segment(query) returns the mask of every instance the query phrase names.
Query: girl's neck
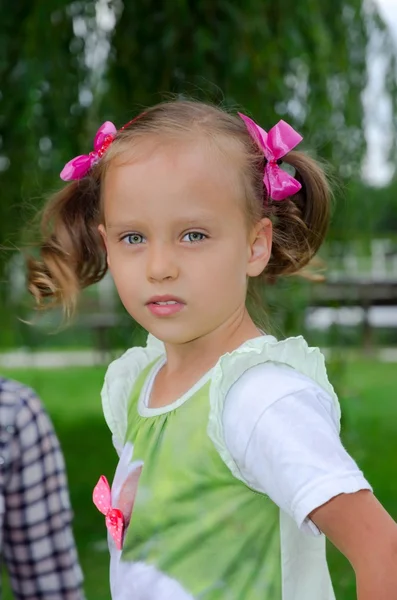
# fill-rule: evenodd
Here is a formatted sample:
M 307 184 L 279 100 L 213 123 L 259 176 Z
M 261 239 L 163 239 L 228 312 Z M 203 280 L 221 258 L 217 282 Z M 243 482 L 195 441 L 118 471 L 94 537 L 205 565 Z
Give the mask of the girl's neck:
M 186 370 L 191 371 L 194 364 L 193 370 L 197 370 L 197 372 L 204 372 L 213 367 L 221 356 L 226 353 L 231 352 L 248 340 L 262 335 L 244 307 L 244 313 L 222 324 L 216 329 L 207 334 L 188 342 L 181 344 L 171 344 L 165 343 L 167 362 L 165 366 L 167 376 L 171 376 L 176 373 Z

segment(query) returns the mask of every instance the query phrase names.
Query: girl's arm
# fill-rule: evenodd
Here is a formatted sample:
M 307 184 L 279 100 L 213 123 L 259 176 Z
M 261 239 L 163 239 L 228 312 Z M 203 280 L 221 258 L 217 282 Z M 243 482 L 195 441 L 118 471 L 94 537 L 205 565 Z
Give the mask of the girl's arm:
M 352 494 L 342 494 L 334 498 L 324 505 L 313 511 L 310 516 L 314 523 L 347 558 L 350 562 L 356 574 L 358 600 L 397 600 L 397 525 L 371 492 L 363 490 Z
M 223 424 L 226 445 L 241 474 L 251 487 L 267 495 L 287 514 L 293 519 L 300 530 L 316 535 L 322 530 L 351 562 L 356 574 L 359 600 L 397 600 L 397 525 L 372 494 L 371 488 L 356 464 L 343 447 L 339 435 L 339 418 L 332 398 L 314 382 L 282 365 L 266 363 L 252 368 L 244 373 L 228 393 L 223 412 Z

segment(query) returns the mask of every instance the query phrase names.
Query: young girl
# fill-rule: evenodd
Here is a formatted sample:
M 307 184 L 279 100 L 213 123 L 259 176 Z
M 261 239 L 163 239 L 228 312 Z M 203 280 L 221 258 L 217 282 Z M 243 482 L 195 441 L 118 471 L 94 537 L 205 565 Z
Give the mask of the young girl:
M 339 440 L 339 403 L 326 375 L 323 356 L 300 336 L 280 341 L 258 329 L 245 305 L 253 281 L 296 273 L 308 263 L 321 245 L 328 225 L 330 196 L 326 178 L 317 163 L 294 149 L 302 138 L 282 120 L 268 134 L 245 115 L 234 116 L 202 103 L 177 101 L 154 106 L 118 131 L 109 121 L 98 130 L 92 153 L 72 159 L 60 174 L 69 183 L 51 200 L 44 213 L 41 259 L 30 263 L 30 289 L 41 306 L 49 298 L 71 311 L 79 290 L 102 279 L 108 266 L 127 312 L 150 333 L 146 348 L 132 348 L 109 366 L 103 390 L 103 408 L 120 460 L 111 493 L 103 476 L 94 490 L 94 502 L 105 515 L 109 532 L 112 598 L 122 599 L 285 600 L 331 600 L 334 596 L 326 562 L 324 533 L 346 555 L 355 570 L 359 600 L 397 599 L 397 526 L 375 498 L 357 466 Z M 294 177 L 282 169 L 281 161 L 295 169 Z

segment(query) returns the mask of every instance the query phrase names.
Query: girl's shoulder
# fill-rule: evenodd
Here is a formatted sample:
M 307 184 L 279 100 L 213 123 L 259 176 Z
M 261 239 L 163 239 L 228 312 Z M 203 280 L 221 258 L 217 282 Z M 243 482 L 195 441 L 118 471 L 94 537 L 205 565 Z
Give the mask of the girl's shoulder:
M 135 382 L 144 369 L 151 363 L 158 358 L 165 354 L 164 344 L 149 334 L 147 339 L 147 343 L 145 347 L 134 347 L 129 349 L 120 357 L 112 362 L 108 367 L 101 393 L 103 412 L 108 426 L 112 433 L 115 446 L 119 450 L 124 439 L 127 420 L 128 401 Z
M 340 418 L 340 408 L 338 399 L 333 387 L 328 379 L 324 356 L 317 347 L 310 347 L 302 336 L 291 337 L 278 341 L 274 336 L 264 335 L 248 341 L 232 352 L 223 355 L 213 369 L 210 392 L 210 412 L 208 426 L 208 434 L 222 458 L 235 476 L 239 477 L 225 444 L 224 431 L 224 418 L 225 404 L 231 390 L 238 391 L 247 399 L 247 394 L 256 394 L 264 409 L 267 404 L 293 392 L 310 387 L 322 388 L 333 405 L 337 422 Z
M 212 380 L 212 386 L 220 395 L 225 395 L 229 390 L 247 371 L 261 364 L 274 364 L 289 368 L 273 369 L 273 379 L 278 373 L 280 388 L 298 379 L 309 379 L 322 388 L 332 397 L 336 398 L 335 391 L 328 379 L 324 356 L 317 347 L 310 347 L 302 336 L 290 337 L 280 341 L 270 335 L 263 335 L 247 341 L 234 351 L 221 356 L 213 371 Z

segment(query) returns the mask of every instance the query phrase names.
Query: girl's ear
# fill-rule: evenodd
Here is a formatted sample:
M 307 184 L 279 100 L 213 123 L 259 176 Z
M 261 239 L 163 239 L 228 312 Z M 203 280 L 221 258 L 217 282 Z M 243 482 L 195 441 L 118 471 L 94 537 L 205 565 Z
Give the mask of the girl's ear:
M 108 267 L 110 267 L 109 260 L 109 255 L 107 245 L 107 239 L 106 230 L 103 224 L 101 224 L 98 226 L 98 230 L 101 236 L 106 250 L 107 256 L 107 261 Z
M 260 275 L 266 267 L 269 261 L 271 255 L 272 241 L 272 223 L 269 218 L 263 218 L 254 226 L 249 239 L 249 253 L 247 267 L 247 276 L 254 277 Z

